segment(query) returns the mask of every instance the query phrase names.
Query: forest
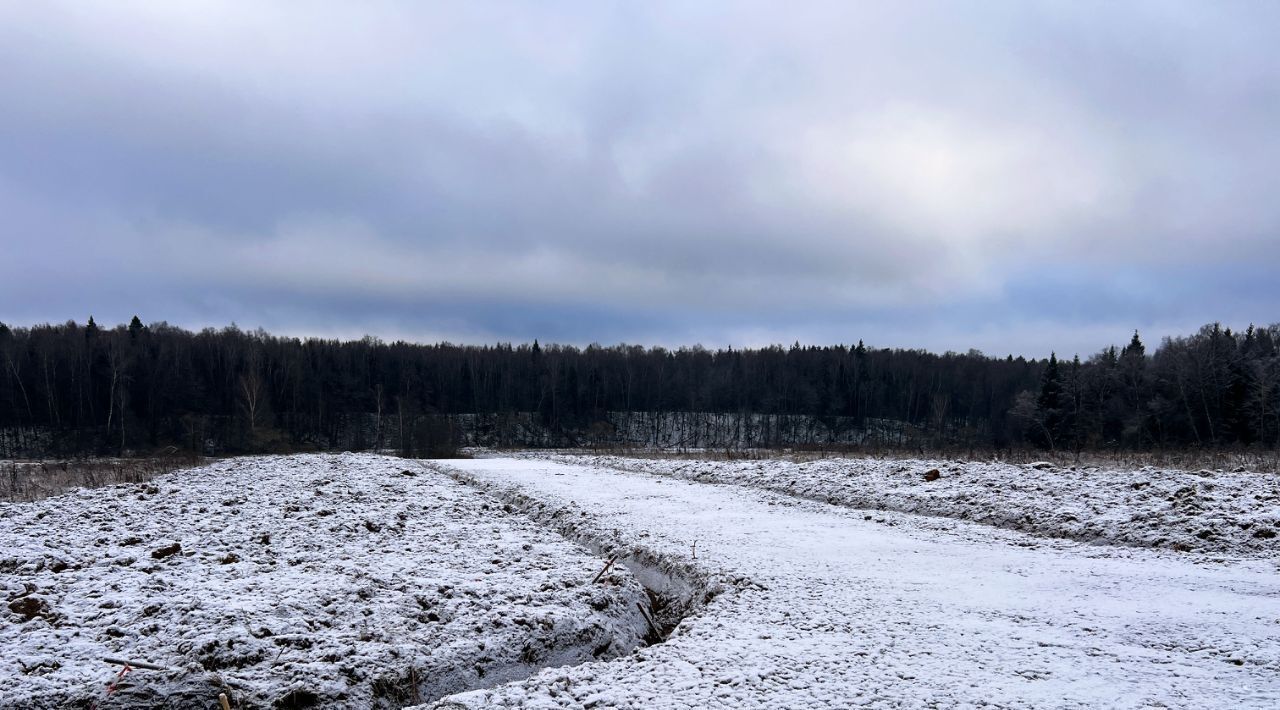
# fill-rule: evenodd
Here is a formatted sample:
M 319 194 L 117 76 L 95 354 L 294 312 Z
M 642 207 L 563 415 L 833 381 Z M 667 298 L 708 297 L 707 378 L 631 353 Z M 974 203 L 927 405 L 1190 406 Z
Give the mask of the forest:
M 1032 448 L 1056 451 L 1278 448 L 1280 436 L 1280 324 L 1236 332 L 1213 323 L 1186 337 L 1167 338 L 1150 351 L 1135 331 L 1127 345 L 1107 347 L 1088 357 L 1036 359 L 867 347 L 863 344 L 725 349 L 519 344 L 477 345 L 386 343 L 372 337 L 351 341 L 283 337 L 231 327 L 193 332 L 161 322 L 145 325 L 135 316 L 130 324 L 104 328 L 93 322 L 25 327 L 0 324 L 0 426 L 13 450 L 29 455 L 144 455 L 163 450 L 208 453 L 276 452 L 339 448 L 399 448 L 403 454 L 428 455 L 456 445 L 465 415 L 494 415 L 493 422 L 533 422 L 540 431 L 537 441 L 506 434 L 501 441 L 522 445 L 610 443 L 615 413 L 726 413 L 744 415 L 794 415 L 828 423 L 828 430 L 897 426 L 898 438 L 878 442 L 913 448 L 959 446 L 989 450 Z

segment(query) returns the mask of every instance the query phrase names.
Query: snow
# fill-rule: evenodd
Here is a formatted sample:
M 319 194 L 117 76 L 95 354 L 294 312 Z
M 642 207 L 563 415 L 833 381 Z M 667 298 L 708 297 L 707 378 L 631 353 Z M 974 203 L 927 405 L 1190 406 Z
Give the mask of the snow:
M 695 605 L 666 641 L 612 661 L 544 669 L 528 679 L 442 698 L 434 708 L 572 708 L 1101 707 L 1280 707 L 1280 570 L 1273 556 L 1218 560 L 1166 550 L 1080 543 L 939 517 L 849 509 L 741 486 L 727 486 L 588 465 L 569 465 L 530 459 L 491 459 L 437 464 L 546 520 L 571 520 L 575 535 L 626 541 L 655 560 L 698 570 L 713 596 Z M 992 488 L 970 479 L 972 489 L 1005 504 Z M 791 473 L 802 469 L 769 461 Z M 1108 489 L 1100 484 L 1076 493 Z M 1081 505 L 1065 496 L 1064 506 Z
M 578 457 L 550 461 L 530 456 L 421 463 L 366 454 L 241 458 L 133 484 L 70 493 L 35 503 L 0 504 L 0 649 L 0 708 L 207 706 L 224 691 L 238 708 L 267 707 L 596 708 L 1095 707 L 1280 708 L 1280 564 L 1267 535 L 1277 519 L 1275 476 L 1246 472 L 1119 471 L 932 461 L 704 462 Z M 115 672 L 102 656 L 149 661 L 172 671 L 135 671 L 109 700 L 103 689 Z M 668 635 L 664 643 L 643 646 L 647 625 L 637 605 L 650 609 Z M 596 585 L 591 582 L 608 556 L 618 560 Z
M 550 455 L 550 459 L 645 472 L 702 482 L 744 485 L 853 508 L 904 512 L 974 521 L 998 527 L 1100 544 L 1164 548 L 1219 556 L 1273 558 L 1280 556 L 1280 473 L 1244 471 L 1114 470 L 1094 466 L 1060 467 L 1046 461 L 1020 465 L 994 462 L 833 458 L 807 462 L 776 460 L 750 461 L 699 461 L 593 456 Z M 938 471 L 937 481 L 924 480 L 928 471 Z
M 634 649 L 647 627 L 635 604 L 649 599 L 626 569 L 613 569 L 599 585 L 589 583 L 604 563 L 575 544 L 417 463 L 379 456 L 343 454 L 239 459 L 159 477 L 151 482 L 80 491 L 33 503 L 0 504 L 0 640 L 5 668 L 0 674 L 0 708 L 101 707 L 208 707 L 225 691 L 236 707 L 394 707 L 525 676 L 538 668 L 616 656 Z M 103 687 L 117 672 L 103 656 L 145 661 L 174 669 L 170 672 L 135 671 L 108 700 Z

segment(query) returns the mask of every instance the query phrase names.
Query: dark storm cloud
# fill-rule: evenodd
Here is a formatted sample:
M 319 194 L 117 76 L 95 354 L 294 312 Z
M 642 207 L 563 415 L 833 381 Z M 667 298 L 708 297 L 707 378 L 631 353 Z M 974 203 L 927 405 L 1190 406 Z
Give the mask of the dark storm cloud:
M 1052 347 L 1089 353 L 1136 327 L 1177 333 L 1211 319 L 1267 322 L 1279 294 L 1265 275 L 1277 265 L 1280 63 L 1270 35 L 1280 15 L 1264 4 L 810 3 L 788 12 L 771 5 L 553 3 L 534 5 L 384 3 L 361 4 L 28 4 L 0 8 L 0 208 L 5 215 L 0 320 L 24 323 L 96 315 L 105 322 L 140 315 L 193 326 L 237 323 L 303 334 L 433 338 L 732 344 L 801 340 L 1043 353 Z

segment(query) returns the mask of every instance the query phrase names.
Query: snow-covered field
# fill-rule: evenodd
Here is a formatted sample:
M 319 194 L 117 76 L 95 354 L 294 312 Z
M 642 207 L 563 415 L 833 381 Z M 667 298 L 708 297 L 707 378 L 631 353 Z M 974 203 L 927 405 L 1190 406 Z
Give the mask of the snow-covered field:
M 1272 549 L 1278 502 L 1273 476 L 1253 473 L 1079 470 L 916 461 L 704 462 L 538 456 L 431 462 L 347 454 L 238 459 L 133 484 L 66 494 L 35 503 L 0 504 L 0 649 L 0 708 L 210 707 L 224 691 L 236 707 L 590 708 L 1280 707 L 1280 557 Z M 135 671 L 109 699 L 103 689 L 115 672 L 104 655 L 157 663 L 170 671 Z M 638 606 L 674 627 L 664 644 L 643 645 L 648 624 Z M 619 560 L 596 585 L 603 556 Z
M 0 504 L 0 657 L 0 708 L 123 707 L 215 707 L 219 691 L 229 694 L 234 707 L 398 707 L 527 675 L 539 667 L 612 657 L 634 649 L 647 627 L 635 604 L 649 599 L 623 567 L 612 570 L 603 584 L 590 584 L 603 562 L 533 522 L 414 462 L 376 456 L 348 454 L 240 459 L 159 477 L 151 482 L 75 492 L 32 503 Z M 104 656 L 140 660 L 174 669 L 168 672 L 135 670 L 108 699 L 104 688 L 119 668 L 103 663 Z
M 1275 558 L 1219 561 L 1172 551 L 1084 544 L 955 520 L 890 512 L 868 513 L 740 486 L 724 486 L 587 465 L 566 465 L 525 458 L 443 462 L 460 478 L 505 497 L 548 520 L 572 520 L 575 532 L 634 541 L 636 553 L 697 567 L 721 592 L 676 627 L 669 640 L 611 662 L 544 670 L 529 679 L 443 699 L 435 708 L 752 708 L 1081 707 L 1280 708 L 1280 569 Z
M 744 485 L 859 509 L 888 510 L 968 520 L 1009 529 L 1102 544 L 1164 548 L 1191 553 L 1280 559 L 1280 473 L 1247 471 L 1111 470 L 1094 466 L 1060 467 L 1048 463 L 1018 464 L 926 460 L 826 459 L 808 462 L 777 460 L 747 461 L 700 461 L 529 453 L 533 457 L 670 476 L 699 482 Z M 925 473 L 937 471 L 937 480 L 925 481 Z

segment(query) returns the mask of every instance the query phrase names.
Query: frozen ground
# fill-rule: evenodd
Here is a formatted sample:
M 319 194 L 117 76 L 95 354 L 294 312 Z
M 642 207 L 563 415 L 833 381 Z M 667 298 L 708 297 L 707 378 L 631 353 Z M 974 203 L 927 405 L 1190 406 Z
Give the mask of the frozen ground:
M 0 657 L 0 708 L 216 707 L 217 692 L 228 692 L 235 707 L 396 707 L 526 675 L 539 667 L 615 656 L 634 648 L 646 627 L 635 604 L 648 599 L 636 580 L 619 567 L 601 584 L 589 584 L 602 562 L 554 533 L 415 463 L 384 457 L 345 454 L 231 460 L 142 483 L 76 492 L 33 503 L 0 504 Z M 171 672 L 136 671 L 109 700 L 103 690 L 117 669 L 101 661 L 104 655 L 145 661 L 175 669 Z
M 1082 544 L 945 518 L 854 510 L 740 486 L 723 486 L 615 469 L 532 460 L 494 459 L 442 463 L 470 482 L 576 534 L 632 541 L 636 553 L 697 569 L 719 593 L 677 627 L 668 641 L 613 661 L 544 670 L 526 680 L 445 698 L 436 708 L 885 708 L 961 707 L 1280 708 L 1280 573 L 1275 557 L 1220 561 L 1166 550 Z M 1023 481 L 1048 480 L 1052 473 L 1021 470 Z M 973 482 L 973 495 L 999 496 L 995 489 Z M 1083 506 L 1076 497 L 1059 501 L 1064 506 Z
M 220 690 L 244 707 L 396 707 L 471 688 L 430 705 L 444 708 L 1205 707 L 1280 708 L 1280 566 L 1263 531 L 1276 520 L 1275 486 L 1258 474 L 1076 471 L 921 462 L 705 463 L 597 459 L 584 466 L 514 458 L 417 464 L 373 455 L 238 459 L 137 484 L 71 493 L 36 503 L 0 504 L 0 649 L 0 708 L 212 707 Z M 1209 523 L 1248 535 L 1179 533 L 1203 555 L 1151 548 L 1146 517 L 1190 527 Z M 667 642 L 631 653 L 646 625 L 635 604 L 650 604 L 636 577 L 666 597 L 657 617 L 679 622 Z M 107 700 L 102 689 L 113 673 L 103 655 L 161 663 L 172 672 L 137 671 Z M 1025 524 L 1032 512 L 1051 521 L 1062 508 L 1090 535 Z M 601 562 L 551 530 L 621 561 L 595 585 Z M 914 509 L 928 516 L 855 507 Z M 607 467 L 649 468 L 662 475 Z
M 810 462 L 764 461 L 699 461 L 592 456 L 550 455 L 552 460 L 646 472 L 701 482 L 745 485 L 854 508 L 897 511 L 969 520 L 999 527 L 1101 544 L 1166 548 L 1185 552 L 1274 559 L 1280 556 L 1280 473 L 1243 471 L 1110 470 L 1093 466 L 1061 467 L 1045 464 L 858 459 L 827 459 Z M 937 480 L 925 481 L 928 471 L 937 471 Z

